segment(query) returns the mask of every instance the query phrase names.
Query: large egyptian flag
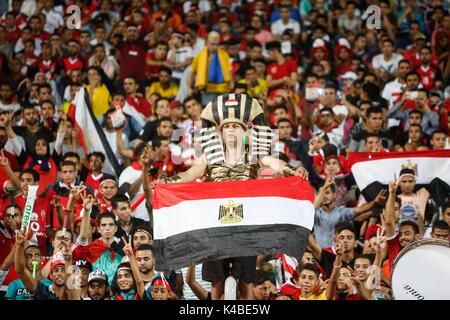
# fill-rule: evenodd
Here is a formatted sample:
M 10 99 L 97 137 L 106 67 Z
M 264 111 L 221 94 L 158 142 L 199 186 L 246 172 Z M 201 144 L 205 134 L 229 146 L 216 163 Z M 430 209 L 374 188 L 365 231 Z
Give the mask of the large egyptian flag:
M 117 177 L 121 174 L 120 165 L 106 138 L 102 128 L 94 115 L 92 108 L 91 108 L 88 94 L 85 88 L 83 86 L 77 93 L 74 100 L 69 107 L 68 114 L 74 122 L 74 128 L 78 128 L 78 141 L 86 156 L 90 153 L 95 151 L 102 152 L 105 156 L 106 160 L 105 161 L 104 172 L 115 175 Z
M 382 188 L 386 188 L 390 181 L 394 180 L 394 175 L 398 179 L 401 168 L 408 168 L 413 169 L 416 173 L 416 179 L 417 187 L 426 187 L 437 204 L 441 206 L 450 191 L 450 150 L 432 150 L 428 151 L 397 152 L 381 153 L 349 153 L 349 160 L 352 173 L 359 188 L 367 201 L 372 201 Z
M 264 255 L 278 253 L 284 253 L 296 257 L 301 257 L 314 222 L 314 192 L 309 183 L 297 177 L 275 179 L 226 182 L 185 183 L 156 185 L 155 190 L 153 208 L 156 269 L 163 271 L 175 270 L 193 264 L 233 257 Z

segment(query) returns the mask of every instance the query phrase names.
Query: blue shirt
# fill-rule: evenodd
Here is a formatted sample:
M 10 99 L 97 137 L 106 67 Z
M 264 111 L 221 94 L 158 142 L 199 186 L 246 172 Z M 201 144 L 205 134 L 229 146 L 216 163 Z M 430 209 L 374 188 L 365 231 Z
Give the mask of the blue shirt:
M 351 220 L 355 217 L 354 208 L 340 207 L 335 207 L 331 212 L 327 212 L 321 207 L 315 211 L 314 232 L 315 237 L 318 244 L 323 248 L 327 248 L 332 247 L 334 243 L 333 238 L 335 230 L 335 225 L 340 222 Z
M 17 279 L 17 280 L 12 281 L 8 286 L 7 292 L 5 297 L 8 299 L 15 300 L 32 300 L 32 295 L 25 287 L 21 279 Z M 42 282 L 43 285 L 47 287 L 50 286 L 51 282 L 49 279 L 44 279 Z

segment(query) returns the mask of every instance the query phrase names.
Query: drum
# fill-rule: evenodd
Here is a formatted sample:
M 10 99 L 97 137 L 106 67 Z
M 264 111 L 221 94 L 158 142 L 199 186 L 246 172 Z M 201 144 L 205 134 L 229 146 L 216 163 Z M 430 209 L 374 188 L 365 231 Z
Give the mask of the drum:
M 394 261 L 391 274 L 391 286 L 394 298 L 397 300 L 450 300 L 450 248 L 449 241 L 438 239 L 423 239 L 412 243 L 401 251 Z

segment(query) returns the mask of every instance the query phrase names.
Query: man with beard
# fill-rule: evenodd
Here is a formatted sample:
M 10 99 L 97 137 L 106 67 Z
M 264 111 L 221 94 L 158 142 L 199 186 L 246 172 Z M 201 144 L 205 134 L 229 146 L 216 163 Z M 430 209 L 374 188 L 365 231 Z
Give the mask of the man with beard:
M 34 106 L 30 105 L 24 105 L 22 108 L 22 112 L 23 126 L 19 127 L 13 127 L 14 132 L 19 136 L 21 136 L 25 142 L 25 147 L 27 154 L 33 153 L 36 142 L 39 137 L 44 137 L 48 141 L 54 141 L 54 137 L 51 131 L 46 127 L 39 123 L 39 116 L 37 111 Z
M 139 267 L 139 270 L 143 281 L 146 286 L 151 282 L 155 275 L 155 268 L 154 270 L 155 262 L 154 251 L 153 247 L 149 244 L 141 244 L 136 250 L 136 260 Z
M 413 242 L 420 239 L 421 235 L 418 224 L 416 222 L 409 220 L 405 220 L 400 223 L 399 231 L 397 235 L 396 230 L 397 226 L 396 222 L 395 205 L 395 200 L 398 184 L 396 179 L 389 184 L 389 196 L 386 205 L 384 222 L 383 225 L 386 231 L 386 238 L 388 246 L 389 258 L 389 266 L 392 271 L 392 264 L 395 259 L 403 248 L 404 248 Z M 403 169 L 400 174 L 400 187 L 402 191 L 402 196 L 406 191 L 409 195 L 412 193 L 415 185 L 415 179 L 411 179 L 411 169 Z
M 411 66 L 409 61 L 404 59 L 399 62 L 398 67 L 396 72 L 397 76 L 393 81 L 389 82 L 385 85 L 381 96 L 389 102 L 389 108 L 392 108 L 396 104 L 400 102 L 402 97 L 403 89 L 406 84 L 406 77 L 410 71 Z
M 89 274 L 88 279 L 88 297 L 92 300 L 98 301 L 101 300 L 108 300 L 108 290 L 109 292 L 108 279 L 106 273 L 101 270 L 94 270 Z
M 134 77 L 137 81 L 141 81 L 145 80 L 145 68 L 142 67 L 145 66 L 146 47 L 144 42 L 138 41 L 139 35 L 136 26 L 131 25 L 127 28 L 126 37 L 126 41 L 120 41 L 117 47 L 120 48 L 120 66 L 119 79 L 124 80 L 128 76 Z

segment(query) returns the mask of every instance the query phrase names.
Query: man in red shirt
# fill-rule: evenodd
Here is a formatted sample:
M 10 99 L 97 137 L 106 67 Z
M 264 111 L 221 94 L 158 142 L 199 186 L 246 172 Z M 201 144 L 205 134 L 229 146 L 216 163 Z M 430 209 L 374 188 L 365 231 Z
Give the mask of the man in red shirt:
M 29 229 L 31 229 L 33 235 L 32 238 L 35 237 L 37 241 L 42 254 L 47 256 L 47 235 L 52 224 L 51 217 L 51 208 L 48 200 L 37 197 L 34 203 L 29 225 Z M 39 185 L 39 173 L 32 169 L 23 169 L 19 176 L 22 192 L 15 196 L 14 203 L 21 209 L 22 213 L 26 205 L 28 186 L 35 186 Z M 9 199 L 6 199 L 1 206 L 1 212 L 4 212 L 9 205 Z
M 54 79 L 59 69 L 59 66 L 57 62 L 52 59 L 52 45 L 48 42 L 44 42 L 41 46 L 41 54 L 37 62 L 37 66 L 40 72 L 44 74 L 47 81 Z
M 266 47 L 268 54 L 269 60 L 274 61 L 267 67 L 267 76 L 266 80 L 269 88 L 269 93 L 270 97 L 275 97 L 277 89 L 283 89 L 292 90 L 297 82 L 297 69 L 298 67 L 296 62 L 292 60 L 286 60 L 281 52 L 281 43 L 277 41 L 274 41 L 267 43 Z
M 11 4 L 11 11 L 9 11 L 13 14 L 15 26 L 16 28 L 21 30 L 26 26 L 27 20 L 27 16 L 21 13 L 21 9 L 23 2 L 23 0 L 13 0 Z
M 70 40 L 68 43 L 69 52 L 68 53 L 68 57 L 63 58 L 63 62 L 66 72 L 68 73 L 73 69 L 78 69 L 82 70 L 85 64 L 79 55 L 80 47 L 79 43 L 78 42 L 74 40 Z
M 35 39 L 39 39 L 43 41 L 51 40 L 51 34 L 43 30 L 44 25 L 45 24 L 41 23 L 41 19 L 38 15 L 34 15 L 32 16 L 31 16 L 28 23 L 30 28 L 31 28 L 33 37 Z
M 146 49 L 144 41 L 138 41 L 138 32 L 136 26 L 129 26 L 127 30 L 127 34 L 126 41 L 120 41 L 117 47 L 120 48 L 120 58 L 119 62 L 121 67 L 120 68 L 119 79 L 124 80 L 128 76 L 132 76 L 139 81 L 145 80 L 145 63 Z
M 431 64 L 432 51 L 430 47 L 426 46 L 420 49 L 419 54 L 420 65 L 417 67 L 416 71 L 420 76 L 420 81 L 424 88 L 428 90 L 439 89 L 443 86 L 442 77 L 440 70 L 435 66 Z

